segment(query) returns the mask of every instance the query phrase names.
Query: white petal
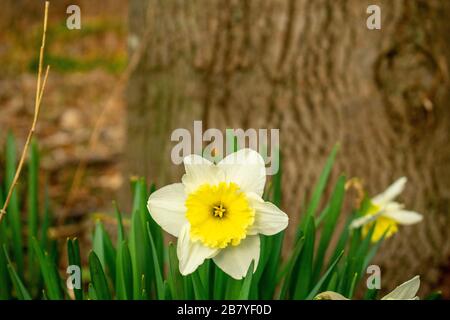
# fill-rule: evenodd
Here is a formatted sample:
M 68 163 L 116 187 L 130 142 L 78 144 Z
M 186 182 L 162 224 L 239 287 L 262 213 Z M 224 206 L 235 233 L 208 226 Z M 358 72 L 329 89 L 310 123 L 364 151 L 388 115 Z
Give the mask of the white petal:
M 250 203 L 250 206 L 255 209 L 255 220 L 252 226 L 249 231 L 250 234 L 256 234 L 273 235 L 278 233 L 286 228 L 288 224 L 289 220 L 288 216 L 286 214 L 273 204 L 265 201 L 255 194 L 248 194 L 248 198 Z
M 390 218 L 391 218 L 400 224 L 407 225 L 409 225 L 414 224 L 419 222 L 423 219 L 422 215 L 416 212 L 403 210 L 398 210 L 394 211 L 388 211 L 383 215 Z
M 185 205 L 186 196 L 183 184 L 179 183 L 168 185 L 152 193 L 148 200 L 147 206 L 151 216 L 165 231 L 176 237 L 178 237 L 180 231 L 183 225 L 187 223 L 185 215 L 186 210 Z
M 384 205 L 383 210 L 387 212 L 388 211 L 398 211 L 403 209 L 404 207 L 404 205 L 394 201 L 391 201 Z
M 198 155 L 193 154 L 184 158 L 184 162 L 186 174 L 182 177 L 182 181 L 186 188 L 186 193 L 190 193 L 195 191 L 200 186 L 207 183 L 210 184 L 217 184 L 224 180 L 224 175 L 219 168 L 210 161 Z
M 258 152 L 248 148 L 246 149 L 242 149 L 225 157 L 223 160 L 218 163 L 218 167 L 224 170 L 226 182 L 233 182 L 239 185 L 240 188 L 245 192 L 253 192 L 262 197 L 266 180 L 266 172 L 264 159 L 262 157 Z
M 317 295 L 314 299 L 315 300 L 351 300 L 336 292 L 330 291 L 326 291 Z
M 399 286 L 390 293 L 382 298 L 381 300 L 415 300 L 419 298 L 416 295 L 420 287 L 420 278 L 419 276 L 415 276 L 415 277 Z
M 217 266 L 229 275 L 235 279 L 242 279 L 246 275 L 250 265 L 253 260 L 255 261 L 254 266 L 254 272 L 256 269 L 259 261 L 260 251 L 260 239 L 258 235 L 254 236 L 248 236 L 237 246 L 229 246 L 218 253 L 213 259 Z
M 402 177 L 397 180 L 391 185 L 382 193 L 374 197 L 372 200 L 375 204 L 383 206 L 397 197 L 404 189 L 407 179 L 406 177 Z
M 365 215 L 356 219 L 353 220 L 350 225 L 350 229 L 353 229 L 358 228 L 371 222 L 375 220 L 381 215 L 383 214 L 383 211 L 381 209 L 378 213 L 371 215 Z
M 178 240 L 177 247 L 177 254 L 179 261 L 179 270 L 182 275 L 187 275 L 195 271 L 205 260 L 213 257 L 217 254 L 218 250 L 204 246 L 200 241 L 192 242 L 190 238 L 190 228 L 189 224 L 185 224 L 181 230 Z

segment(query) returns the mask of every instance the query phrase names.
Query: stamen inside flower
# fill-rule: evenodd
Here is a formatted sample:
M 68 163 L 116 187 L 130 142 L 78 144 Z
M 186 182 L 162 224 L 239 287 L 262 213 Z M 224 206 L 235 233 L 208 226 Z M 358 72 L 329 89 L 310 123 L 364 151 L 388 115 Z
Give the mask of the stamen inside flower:
M 365 225 L 362 230 L 362 236 L 366 237 L 375 222 L 376 224 L 375 228 L 373 232 L 371 241 L 376 242 L 380 240 L 382 236 L 386 233 L 385 238 L 389 238 L 398 231 L 398 226 L 396 221 L 392 219 L 382 215 L 377 217 L 374 221 Z M 370 216 L 377 214 L 382 208 L 374 204 L 372 205 L 366 214 Z
M 220 204 L 213 207 L 213 215 L 216 217 L 222 218 L 224 215 L 226 211 L 226 210 L 221 202 Z
M 205 245 L 212 248 L 224 248 L 231 244 L 235 246 L 239 244 L 241 240 L 246 237 L 248 229 L 254 222 L 254 209 L 250 207 L 248 200 L 244 192 L 242 192 L 237 184 L 223 182 L 216 185 L 205 184 L 201 186 L 194 192 L 188 195 L 185 205 L 187 209 L 186 216 L 191 226 L 190 233 L 192 241 L 200 241 Z

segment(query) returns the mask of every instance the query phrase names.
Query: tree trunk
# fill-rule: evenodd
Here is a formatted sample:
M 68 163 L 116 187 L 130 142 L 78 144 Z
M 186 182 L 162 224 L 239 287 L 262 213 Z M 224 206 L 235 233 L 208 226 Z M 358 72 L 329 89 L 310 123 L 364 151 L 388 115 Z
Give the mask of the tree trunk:
M 450 254 L 449 226 L 450 170 L 450 113 L 448 109 L 450 102 L 448 75 L 450 59 L 450 2 L 445 0 L 347 0 L 187 0 L 130 0 L 130 41 L 133 50 L 137 43 L 145 41 L 145 53 L 129 81 L 128 96 L 128 142 L 127 147 L 128 173 L 142 175 L 160 186 L 180 179 L 182 168 L 171 164 L 170 152 L 174 144 L 170 140 L 171 132 L 177 128 L 192 129 L 194 120 L 203 120 L 203 128 L 280 128 L 280 147 L 283 153 L 283 209 L 291 216 L 291 225 L 295 224 L 304 205 L 305 193 L 309 194 L 333 145 L 338 142 L 342 145 L 334 171 L 362 178 L 370 195 L 379 192 L 398 177 L 405 175 L 410 179 L 402 199 L 410 209 L 424 213 L 425 219 L 420 225 L 402 228 L 396 236 L 386 242 L 377 261 L 382 267 L 383 289 L 399 284 L 415 274 L 421 274 L 427 292 L 439 281 Z M 380 5 L 382 18 L 381 30 L 370 30 L 366 27 L 367 7 L 372 4 Z M 144 30 L 149 31 L 143 40 Z

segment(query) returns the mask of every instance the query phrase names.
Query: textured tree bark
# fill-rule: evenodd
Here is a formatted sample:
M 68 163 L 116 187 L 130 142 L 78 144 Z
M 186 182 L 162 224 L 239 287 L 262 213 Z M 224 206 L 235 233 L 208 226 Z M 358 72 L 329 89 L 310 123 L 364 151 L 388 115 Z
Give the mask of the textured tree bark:
M 398 177 L 405 175 L 410 179 L 403 199 L 410 209 L 425 213 L 425 221 L 417 226 L 402 228 L 396 236 L 386 242 L 377 261 L 382 265 L 382 285 L 387 289 L 418 273 L 422 275 L 425 291 L 432 289 L 442 275 L 441 268 L 447 264 L 450 252 L 449 231 L 450 165 L 450 115 L 448 108 L 450 101 L 448 76 L 450 57 L 450 2 L 445 0 L 403 0 L 399 1 L 351 0 L 188 0 L 131 0 L 130 43 L 134 44 L 145 41 L 147 49 L 143 58 L 130 80 L 128 91 L 128 173 L 143 175 L 161 185 L 179 179 L 182 168 L 171 165 L 170 151 L 174 144 L 169 139 L 174 128 L 192 128 L 193 120 L 202 120 L 205 128 L 279 128 L 284 169 L 283 186 L 283 209 L 291 216 L 291 224 L 295 224 L 304 205 L 305 193 L 309 193 L 321 170 L 324 161 L 335 142 L 341 142 L 341 148 L 335 171 L 362 178 L 369 192 L 377 193 Z M 382 15 L 382 30 L 368 30 L 366 26 L 366 8 L 372 4 L 380 5 Z M 149 29 L 149 37 L 142 39 L 143 30 Z

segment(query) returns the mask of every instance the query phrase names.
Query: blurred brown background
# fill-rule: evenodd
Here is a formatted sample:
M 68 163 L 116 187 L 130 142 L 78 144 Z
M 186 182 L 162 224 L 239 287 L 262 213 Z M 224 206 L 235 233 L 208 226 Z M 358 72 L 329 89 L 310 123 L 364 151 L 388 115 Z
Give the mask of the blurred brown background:
M 108 211 L 112 199 L 119 198 L 126 208 L 128 177 L 141 174 L 159 186 L 179 179 L 182 169 L 170 164 L 170 133 L 176 128 L 192 128 L 193 120 L 202 120 L 205 128 L 279 128 L 283 155 L 283 207 L 294 224 L 332 146 L 340 141 L 341 149 L 335 170 L 362 179 L 369 193 L 374 195 L 403 174 L 410 179 L 402 199 L 410 209 L 423 213 L 426 219 L 419 225 L 404 228 L 384 245 L 377 260 L 382 266 L 382 285 L 387 288 L 403 282 L 415 274 L 422 274 L 424 292 L 441 288 L 449 298 L 450 280 L 448 274 L 450 251 L 449 233 L 450 161 L 449 63 L 450 59 L 450 2 L 445 0 L 230 0 L 176 0 L 76 1 L 51 1 L 46 58 L 52 68 L 43 103 L 43 111 L 37 134 L 43 154 L 42 162 L 55 208 L 68 225 L 82 225 L 89 213 Z M 34 78 L 42 15 L 42 2 L 7 0 L 0 15 L 0 142 L 10 128 L 23 142 L 31 121 L 34 92 Z M 66 30 L 66 7 L 71 4 L 81 6 L 82 30 Z M 368 30 L 366 9 L 371 3 L 381 6 L 382 30 Z M 80 226 L 61 233 L 84 231 Z

